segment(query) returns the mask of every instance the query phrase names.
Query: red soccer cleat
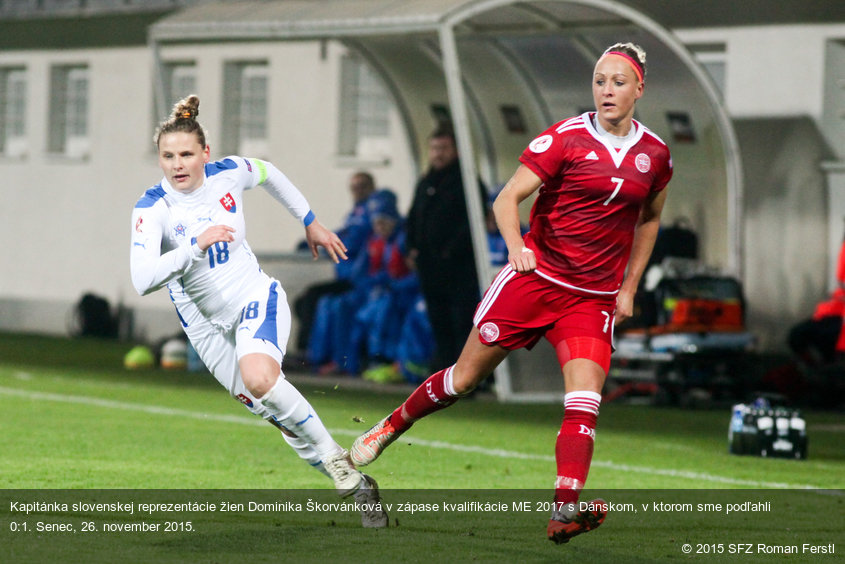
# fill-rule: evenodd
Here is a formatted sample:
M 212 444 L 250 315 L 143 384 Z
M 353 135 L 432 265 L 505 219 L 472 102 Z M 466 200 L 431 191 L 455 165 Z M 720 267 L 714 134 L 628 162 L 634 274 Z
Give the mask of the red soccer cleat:
M 352 462 L 357 466 L 364 466 L 373 462 L 383 451 L 388 446 L 400 436 L 402 432 L 395 429 L 391 423 L 388 415 L 369 430 L 355 440 L 350 450 Z
M 587 503 L 587 507 L 581 510 L 569 521 L 554 518 L 550 520 L 547 530 L 548 539 L 558 544 L 566 543 L 573 537 L 592 530 L 596 528 L 604 522 L 608 510 L 608 506 L 607 502 L 601 499 L 596 499 Z

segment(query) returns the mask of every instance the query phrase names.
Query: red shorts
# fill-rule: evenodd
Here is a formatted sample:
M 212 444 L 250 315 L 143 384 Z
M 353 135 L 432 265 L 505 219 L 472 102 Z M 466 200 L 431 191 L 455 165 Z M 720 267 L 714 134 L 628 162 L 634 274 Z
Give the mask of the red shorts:
M 481 342 L 485 344 L 495 344 L 510 350 L 524 347 L 530 349 L 544 336 L 558 351 L 558 345 L 569 339 L 586 337 L 598 340 L 608 345 L 607 357 L 612 344 L 616 295 L 593 295 L 577 293 L 536 274 L 518 274 L 508 265 L 501 270 L 485 293 L 475 312 L 474 323 L 478 329 Z

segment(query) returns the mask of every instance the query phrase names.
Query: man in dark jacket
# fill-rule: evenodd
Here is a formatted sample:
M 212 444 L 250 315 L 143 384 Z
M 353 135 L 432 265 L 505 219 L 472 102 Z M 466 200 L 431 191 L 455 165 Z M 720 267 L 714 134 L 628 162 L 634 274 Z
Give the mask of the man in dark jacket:
M 438 370 L 451 365 L 457 360 L 467 335 L 472 327 L 472 318 L 480 295 L 467 207 L 455 138 L 452 129 L 441 125 L 430 137 L 428 143 L 429 169 L 417 183 L 413 202 L 406 223 L 409 258 L 415 262 L 437 347 L 431 370 Z M 486 201 L 486 190 L 479 181 L 482 202 Z

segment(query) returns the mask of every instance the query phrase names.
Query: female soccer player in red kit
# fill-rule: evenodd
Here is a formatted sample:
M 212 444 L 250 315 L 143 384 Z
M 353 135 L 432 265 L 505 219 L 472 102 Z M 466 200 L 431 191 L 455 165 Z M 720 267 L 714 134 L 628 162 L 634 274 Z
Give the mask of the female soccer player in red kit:
M 592 88 L 596 110 L 555 124 L 532 141 L 520 157 L 520 165 L 494 202 L 494 214 L 508 249 L 508 261 L 483 296 L 474 316 L 474 327 L 456 364 L 429 377 L 392 413 L 355 441 L 350 453 L 357 466 L 369 464 L 417 419 L 446 407 L 473 390 L 510 352 L 521 347 L 532 348 L 543 336 L 554 346 L 562 369 L 565 387 L 565 412 L 555 448 L 556 457 L 555 506 L 547 531 L 549 539 L 560 544 L 603 523 L 607 504 L 597 499 L 581 511 L 577 502 L 589 471 L 602 388 L 609 368 L 614 324 L 632 316 L 634 295 L 654 245 L 672 168 L 669 150 L 658 137 L 633 118 L 636 102 L 643 94 L 647 56 L 640 47 L 627 42 L 607 48 L 595 65 Z M 540 189 L 531 213 L 529 233 L 521 237 L 518 204 Z

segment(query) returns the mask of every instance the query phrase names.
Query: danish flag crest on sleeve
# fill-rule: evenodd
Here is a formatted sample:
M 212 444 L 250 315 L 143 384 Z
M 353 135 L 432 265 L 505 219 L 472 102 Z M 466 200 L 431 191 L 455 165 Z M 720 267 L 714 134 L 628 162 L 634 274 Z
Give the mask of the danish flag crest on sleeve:
M 236 213 L 236 203 L 234 199 L 229 192 L 219 200 L 225 210 L 231 213 Z

